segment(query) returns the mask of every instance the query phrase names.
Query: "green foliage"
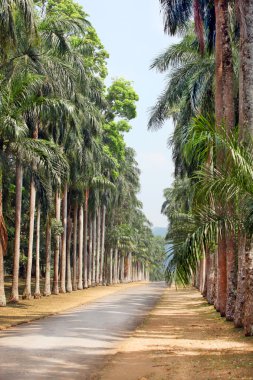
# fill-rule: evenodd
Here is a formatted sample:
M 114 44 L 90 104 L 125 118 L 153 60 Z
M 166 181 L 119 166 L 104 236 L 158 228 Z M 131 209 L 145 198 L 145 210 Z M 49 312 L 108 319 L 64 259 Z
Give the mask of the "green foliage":
M 127 120 L 131 120 L 135 118 L 137 114 L 136 109 L 136 103 L 139 99 L 139 98 L 132 86 L 132 82 L 125 80 L 123 77 L 118 79 L 114 80 L 112 84 L 109 88 L 107 93 L 106 98 L 109 104 L 111 111 L 112 112 L 108 115 L 109 119 L 113 120 L 116 116 Z
M 133 149 L 127 147 L 123 135 L 131 129 L 130 121 L 136 117 L 136 103 L 139 98 L 130 81 L 120 78 L 115 80 L 107 90 L 104 82 L 107 72 L 107 53 L 88 17 L 81 5 L 71 0 L 52 0 L 31 2 L 12 2 L 10 20 L 2 8 L 8 0 L 0 5 L 1 24 L 0 37 L 0 165 L 0 176 L 3 180 L 4 213 L 9 237 L 8 255 L 5 260 L 8 271 L 12 272 L 12 264 L 15 233 L 15 165 L 17 161 L 22 163 L 23 175 L 21 242 L 22 261 L 19 266 L 24 274 L 27 261 L 31 178 L 36 186 L 36 200 L 41 206 L 41 263 L 45 264 L 45 231 L 48 220 L 50 220 L 54 250 L 55 238 L 61 235 L 63 231 L 62 223 L 56 220 L 54 202 L 56 191 L 60 193 L 67 183 L 68 195 L 69 217 L 73 216 L 73 205 L 87 203 L 90 215 L 93 216 L 98 208 L 106 207 L 107 219 L 106 244 L 111 247 L 117 247 L 126 254 L 130 252 L 153 270 L 155 280 L 161 275 L 162 255 L 161 243 L 153 238 L 150 225 L 142 211 L 142 206 L 137 197 L 140 187 L 139 179 L 140 173 Z

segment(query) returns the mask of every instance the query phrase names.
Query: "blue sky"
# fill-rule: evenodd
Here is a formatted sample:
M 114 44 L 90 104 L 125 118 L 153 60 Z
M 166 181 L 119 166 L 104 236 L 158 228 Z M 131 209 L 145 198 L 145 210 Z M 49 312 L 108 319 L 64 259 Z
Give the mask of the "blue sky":
M 165 77 L 148 69 L 154 57 L 176 40 L 163 34 L 163 24 L 158 0 L 77 0 L 83 6 L 85 11 L 90 15 L 90 20 L 96 29 L 101 40 L 110 55 L 108 63 L 109 76 L 107 81 L 108 85 L 112 78 L 121 77 L 133 81 L 134 87 L 140 98 L 138 105 L 138 117 L 132 122 L 133 128 L 131 132 L 126 135 L 127 144 L 136 150 L 138 163 L 141 170 L 141 191 L 139 197 L 143 204 L 144 212 L 154 226 L 167 226 L 167 220 L 160 212 L 163 201 L 163 189 L 169 186 L 173 180 L 173 165 L 170 152 L 167 146 L 167 141 L 173 130 L 172 122 L 168 121 L 161 130 L 154 132 L 147 131 L 148 110 L 155 102 L 165 83 Z

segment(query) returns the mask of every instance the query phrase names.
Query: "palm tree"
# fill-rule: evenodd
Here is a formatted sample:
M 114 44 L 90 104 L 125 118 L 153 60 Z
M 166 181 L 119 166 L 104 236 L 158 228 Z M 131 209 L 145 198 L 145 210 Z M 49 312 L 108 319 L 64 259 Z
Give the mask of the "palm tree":
M 184 159 L 183 150 L 188 137 L 189 126 L 191 122 L 191 118 L 201 113 L 205 115 L 211 114 L 214 108 L 213 89 L 213 81 L 215 70 L 215 62 L 213 54 L 205 53 L 201 55 L 195 35 L 190 30 L 178 44 L 173 45 L 155 59 L 151 67 L 157 69 L 161 74 L 170 70 L 168 78 L 168 83 L 163 93 L 158 99 L 157 103 L 151 110 L 151 115 L 149 121 L 148 127 L 155 130 L 163 126 L 164 122 L 172 116 L 175 126 L 174 134 L 170 141 L 173 149 L 173 158 L 175 162 L 175 175 L 179 174 L 192 173 L 196 166 L 196 160 L 188 162 Z

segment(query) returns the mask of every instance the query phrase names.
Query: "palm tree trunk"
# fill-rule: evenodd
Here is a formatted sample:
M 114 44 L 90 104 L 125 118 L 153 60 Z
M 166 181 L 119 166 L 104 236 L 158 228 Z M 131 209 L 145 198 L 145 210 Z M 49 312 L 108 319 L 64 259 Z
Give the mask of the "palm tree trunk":
M 132 280 L 132 254 L 130 251 L 128 254 L 128 277 L 127 275 L 128 279 L 128 282 L 131 282 Z
M 252 292 L 253 286 L 253 244 L 252 240 L 251 240 L 248 245 L 246 252 L 245 258 L 246 276 L 245 298 L 244 309 L 244 316 L 243 320 L 244 330 L 246 336 L 252 336 L 253 334 L 253 290 Z
M 111 285 L 113 282 L 113 250 L 111 247 L 110 251 L 109 260 L 109 284 Z
M 41 210 L 41 206 L 40 202 L 38 202 L 37 211 L 37 219 L 36 238 L 36 266 L 35 283 L 35 287 L 34 298 L 37 299 L 41 297 L 40 286 L 40 226 Z
M 203 256 L 200 260 L 199 267 L 199 290 L 202 295 L 203 293 L 204 277 L 204 260 Z
M 92 280 L 92 285 L 94 286 L 96 282 L 96 248 L 96 212 L 93 219 L 93 229 L 92 246 Z
M 215 62 L 216 66 L 215 71 L 215 109 L 216 123 L 218 126 L 222 126 L 223 114 L 223 73 L 222 50 L 222 37 L 223 39 L 222 32 L 222 23 L 223 25 L 222 19 L 221 4 L 222 0 L 215 0 L 215 5 L 216 27 L 215 52 Z
M 71 245 L 72 227 L 72 221 L 70 216 L 71 212 L 71 210 L 69 210 L 69 213 L 67 227 L 67 248 L 66 255 L 67 269 L 66 274 L 67 272 L 67 280 L 66 289 L 68 293 L 71 293 L 72 291 L 71 269 Z
M 123 254 L 121 252 L 120 267 L 120 282 L 123 283 L 125 282 L 125 278 L 124 274 L 125 270 L 125 262 Z
M 224 9 L 223 4 L 224 0 L 215 0 L 216 31 L 215 50 L 215 61 L 216 65 L 215 78 L 215 108 L 216 124 L 219 129 L 222 125 L 224 116 L 224 94 L 223 57 L 223 49 Z M 217 278 L 217 297 L 215 305 L 217 310 L 220 311 L 221 315 L 225 317 L 226 305 L 226 280 L 227 275 L 226 272 L 226 239 L 225 233 L 223 230 L 219 235 L 218 239 Z M 220 150 L 217 153 L 217 166 L 218 168 L 223 165 L 224 159 L 224 152 Z
M 100 284 L 103 284 L 104 263 L 105 257 L 105 228 L 106 210 L 106 206 L 103 206 L 102 211 L 102 219 L 101 236 L 101 252 L 100 269 L 100 281 L 99 279 Z
M 100 254 L 101 236 L 101 209 L 102 208 L 98 207 L 97 214 L 97 244 L 96 242 L 97 247 L 96 264 L 96 284 L 99 284 L 100 280 Z
M 15 230 L 14 249 L 13 266 L 13 270 L 12 289 L 10 299 L 11 302 L 19 302 L 19 288 L 18 290 L 19 282 L 19 272 L 20 250 L 20 244 L 21 222 L 21 216 L 22 194 L 22 188 L 23 172 L 21 164 L 18 159 L 16 162 L 16 205 L 15 226 Z
M 62 218 L 63 224 L 62 222 L 63 228 L 62 240 L 61 249 L 61 265 L 60 272 L 61 270 L 60 289 L 60 293 L 66 293 L 66 250 L 67 230 L 67 206 L 68 188 L 67 184 L 65 184 L 63 197 Z
M 45 279 L 44 296 L 48 296 L 51 295 L 51 286 L 50 282 L 51 278 L 51 222 L 49 217 L 47 217 L 46 228 L 46 268 Z
M 227 292 L 226 315 L 226 319 L 230 321 L 233 321 L 234 317 L 235 307 L 236 295 L 237 279 L 236 274 L 237 274 L 235 250 L 236 250 L 235 242 L 234 233 L 233 231 L 227 231 L 228 238 L 226 239 L 227 243 L 227 247 L 226 252 L 227 256 L 226 260 L 227 268 Z
M 58 233 L 55 237 L 55 243 L 54 262 L 54 273 L 53 288 L 52 293 L 55 295 L 59 294 L 59 266 L 60 246 L 60 236 Z M 60 223 L 61 219 L 61 202 L 60 191 L 56 189 L 55 200 L 55 211 L 56 219 L 57 223 Z
M 82 278 L 83 270 L 82 264 L 83 266 L 83 205 L 81 205 L 79 209 L 79 233 L 78 256 L 78 284 L 77 286 L 78 290 L 82 290 L 83 288 L 83 282 Z
M 30 213 L 29 234 L 28 251 L 27 262 L 26 281 L 25 288 L 23 294 L 23 298 L 25 299 L 29 299 L 32 297 L 31 290 L 31 278 L 32 266 L 33 250 L 34 228 L 35 213 L 36 191 L 34 180 L 32 177 L 30 185 Z
M 246 290 L 246 275 L 245 270 L 246 272 L 245 263 L 245 253 L 246 241 L 246 237 L 245 233 L 240 233 L 238 239 L 238 259 L 237 282 L 237 286 L 236 297 L 235 308 L 234 321 L 235 327 L 243 327 L 244 311 L 245 298 Z
M 116 284 L 118 283 L 118 250 L 116 247 L 114 250 L 114 263 L 113 278 L 113 283 Z
M 85 289 L 88 288 L 88 246 L 87 248 L 88 240 L 88 205 L 89 193 L 88 189 L 86 189 L 85 194 L 85 201 L 84 220 L 84 229 L 83 234 L 84 232 L 83 239 L 83 275 L 84 287 Z
M 77 289 L 77 232 L 78 214 L 78 205 L 76 200 L 74 207 L 74 217 L 73 236 L 73 290 L 76 291 Z
M 243 104 L 239 106 L 240 112 L 241 110 L 240 121 L 244 123 L 239 128 L 246 128 L 246 131 L 242 133 L 246 142 L 248 138 L 252 138 L 253 134 L 253 4 L 251 0 L 239 0 L 240 18 L 240 31 L 241 35 L 240 54 L 241 61 L 240 62 L 241 72 L 243 87 L 241 90 L 240 100 Z M 252 290 L 253 278 L 253 269 L 252 244 L 246 250 L 245 262 L 246 288 L 244 310 L 244 318 L 243 322 L 246 335 L 253 335 L 253 294 Z
M 4 258 L 3 251 L 2 243 L 0 240 L 0 307 L 2 307 L 6 306 L 6 300 L 4 284 L 4 263 L 3 256 Z
M 209 304 L 213 304 L 214 302 L 214 255 L 211 253 L 209 248 L 207 248 L 206 253 L 206 269 L 207 275 L 206 284 L 207 282 L 206 289 L 206 298 Z
M 4 255 L 6 251 L 7 247 L 7 237 L 8 239 L 6 227 L 4 222 L 3 213 L 2 201 L 3 191 L 3 184 L 2 180 L 3 174 L 2 163 L 2 159 L 0 159 L 0 307 L 2 307 L 6 306 L 6 298 L 4 284 Z
M 248 135 L 253 136 L 253 72 L 253 5 L 251 0 L 239 0 L 239 5 L 241 14 L 240 17 L 240 32 L 242 37 L 241 42 L 240 50 L 241 60 L 240 65 L 242 69 L 243 79 L 243 95 L 241 100 L 243 104 L 242 105 L 242 114 L 240 120 L 244 119 L 242 127 L 246 126 L 247 129 L 246 134 L 246 140 Z
M 227 130 L 229 134 L 230 134 L 235 125 L 235 117 L 234 94 L 234 77 L 233 62 L 231 42 L 230 36 L 230 32 L 229 28 L 230 24 L 228 6 L 228 0 L 222 0 L 222 17 L 223 21 L 222 26 L 222 51 L 223 73 L 223 91 L 224 113 L 224 118 L 226 125 Z
M 223 227 L 220 233 L 220 234 L 218 250 L 218 258 L 217 263 L 218 261 L 217 272 L 217 304 L 216 309 L 220 312 L 221 316 L 225 316 L 226 312 L 227 292 L 227 274 L 226 253 L 226 241 L 224 228 Z
M 120 283 L 120 253 L 121 252 L 117 251 L 117 283 Z
M 92 256 L 93 248 L 92 246 L 93 226 L 91 214 L 90 212 L 89 219 L 89 249 L 88 266 L 88 286 L 90 287 L 92 284 Z

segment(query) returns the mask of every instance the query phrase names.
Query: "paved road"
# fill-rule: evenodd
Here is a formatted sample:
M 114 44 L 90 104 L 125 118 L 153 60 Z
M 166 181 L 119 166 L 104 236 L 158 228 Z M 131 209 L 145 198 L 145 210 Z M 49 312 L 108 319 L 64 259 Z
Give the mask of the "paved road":
M 102 367 L 108 355 L 114 354 L 118 346 L 123 339 L 127 338 L 158 300 L 163 292 L 165 286 L 161 283 L 150 284 L 126 289 L 96 301 L 88 305 L 76 308 L 62 314 L 11 329 L 0 333 L 0 380 L 16 380 L 67 379 L 71 380 L 78 379 L 86 380 L 91 379 L 94 372 Z

